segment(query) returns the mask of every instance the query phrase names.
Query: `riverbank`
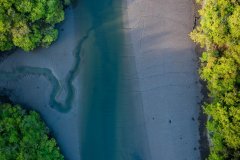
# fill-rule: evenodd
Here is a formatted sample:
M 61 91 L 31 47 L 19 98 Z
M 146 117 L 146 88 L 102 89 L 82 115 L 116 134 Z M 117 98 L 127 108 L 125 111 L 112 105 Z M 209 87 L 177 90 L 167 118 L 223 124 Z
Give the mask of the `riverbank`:
M 210 98 L 208 97 L 209 91 L 208 91 L 206 82 L 200 79 L 201 89 L 202 99 L 200 105 L 200 111 L 198 120 L 199 122 L 199 128 L 200 138 L 199 142 L 200 146 L 201 159 L 204 160 L 208 158 L 210 152 L 209 143 L 209 137 L 207 127 L 206 128 L 208 118 L 207 114 L 204 113 L 203 105 L 207 102 L 208 103 L 210 102 Z M 199 27 L 200 20 L 200 16 L 198 11 L 200 10 L 203 4 L 199 4 L 196 2 L 194 2 L 194 18 L 195 16 L 194 25 L 194 30 L 198 25 Z M 196 44 L 195 47 L 195 51 L 197 55 L 198 59 L 198 68 L 200 68 L 201 67 L 201 63 L 200 58 L 205 49 L 201 48 L 199 44 Z

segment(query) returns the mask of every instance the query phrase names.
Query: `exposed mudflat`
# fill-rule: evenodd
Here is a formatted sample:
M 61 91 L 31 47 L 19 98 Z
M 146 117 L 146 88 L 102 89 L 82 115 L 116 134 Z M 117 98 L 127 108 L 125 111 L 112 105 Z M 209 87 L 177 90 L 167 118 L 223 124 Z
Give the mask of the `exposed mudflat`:
M 193 23 L 193 16 L 192 1 L 186 0 L 100 0 L 76 0 L 66 11 L 66 20 L 58 26 L 60 30 L 59 39 L 49 49 L 38 49 L 31 53 L 26 53 L 20 50 L 16 50 L 10 55 L 1 59 L 0 66 L 0 94 L 9 96 L 10 100 L 16 103 L 38 111 L 42 116 L 54 134 L 65 157 L 70 160 L 186 160 L 196 160 L 200 157 L 198 141 L 199 137 L 197 120 L 199 111 L 200 93 L 197 74 L 196 56 L 194 52 L 194 46 L 187 36 L 192 29 Z
M 128 7 L 127 12 L 129 33 L 132 35 L 133 51 L 135 54 L 137 73 L 138 76 L 145 121 L 151 159 L 156 160 L 195 160 L 200 159 L 199 144 L 198 142 L 199 138 L 198 124 L 199 104 L 201 100 L 200 88 L 197 71 L 197 57 L 194 50 L 194 46 L 188 36 L 194 25 L 194 13 L 193 2 L 189 0 L 128 0 Z

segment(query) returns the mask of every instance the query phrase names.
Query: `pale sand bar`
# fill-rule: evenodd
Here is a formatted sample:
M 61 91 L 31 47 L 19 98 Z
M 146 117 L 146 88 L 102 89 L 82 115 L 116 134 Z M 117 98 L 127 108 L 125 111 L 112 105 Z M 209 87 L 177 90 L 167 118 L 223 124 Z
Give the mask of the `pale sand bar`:
M 196 160 L 200 159 L 199 144 L 198 142 L 199 138 L 198 124 L 199 104 L 201 97 L 197 71 L 197 57 L 194 50 L 194 46 L 188 35 L 193 28 L 194 18 L 193 1 L 189 0 L 127 0 L 127 11 L 126 15 L 128 23 L 127 27 L 130 34 L 136 61 L 136 66 L 139 82 L 145 121 L 150 153 L 152 160 Z

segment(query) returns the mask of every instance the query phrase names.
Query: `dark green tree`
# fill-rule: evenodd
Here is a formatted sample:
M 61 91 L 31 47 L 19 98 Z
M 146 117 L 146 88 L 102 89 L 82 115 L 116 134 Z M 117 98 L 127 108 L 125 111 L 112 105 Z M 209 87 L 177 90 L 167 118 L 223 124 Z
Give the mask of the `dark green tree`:
M 63 5 L 61 0 L 4 0 L 0 0 L 0 51 L 5 51 L 13 49 L 15 47 L 21 48 L 26 51 L 30 51 L 37 47 L 48 47 L 51 43 L 57 39 L 58 34 L 58 30 L 55 29 L 55 24 L 56 24 L 64 20 L 64 14 Z
M 28 112 L 19 106 L 12 106 L 9 104 L 0 105 L 0 159 L 3 160 L 62 160 L 64 159 L 60 152 L 59 148 L 57 146 L 56 142 L 53 138 L 49 137 L 49 131 L 40 117 L 39 114 L 33 111 Z

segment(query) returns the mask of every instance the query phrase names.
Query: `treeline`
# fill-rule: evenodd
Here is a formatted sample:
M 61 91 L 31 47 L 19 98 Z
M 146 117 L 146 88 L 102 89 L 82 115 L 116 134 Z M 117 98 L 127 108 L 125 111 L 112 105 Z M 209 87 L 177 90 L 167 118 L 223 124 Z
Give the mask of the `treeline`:
M 204 0 L 202 3 L 203 7 L 199 12 L 201 16 L 200 24 L 190 35 L 193 40 L 205 48 L 205 52 L 202 55 L 200 72 L 201 78 L 207 82 L 210 94 L 209 95 L 212 99 L 211 103 L 204 105 L 205 111 L 209 116 L 210 119 L 207 124 L 211 139 L 211 152 L 209 158 L 211 160 L 240 160 L 240 83 L 240 0 Z
M 58 35 L 58 30 L 54 28 L 56 24 L 64 20 L 64 12 L 63 8 L 64 2 L 61 0 L 4 0 L 0 0 L 0 51 L 5 51 L 13 49 L 15 47 L 21 48 L 26 51 L 30 51 L 39 46 L 44 47 L 48 47 L 51 43 L 57 39 Z M 65 3 L 69 3 L 71 0 L 65 0 Z
M 28 112 L 18 106 L 12 106 L 9 104 L 0 105 L 0 160 L 62 160 L 65 158 L 61 154 L 59 148 L 58 148 L 55 140 L 49 136 L 49 131 L 40 117 L 39 114 L 33 111 Z

